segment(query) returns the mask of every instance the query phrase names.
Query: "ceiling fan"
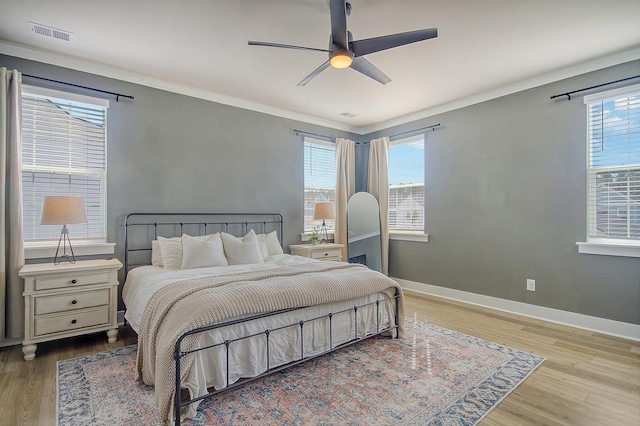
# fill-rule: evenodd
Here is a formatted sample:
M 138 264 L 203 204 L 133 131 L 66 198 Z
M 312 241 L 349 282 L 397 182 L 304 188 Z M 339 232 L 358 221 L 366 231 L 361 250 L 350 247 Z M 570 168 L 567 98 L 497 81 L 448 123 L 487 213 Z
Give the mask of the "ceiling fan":
M 437 28 L 425 29 L 377 37 L 368 39 L 353 41 L 351 32 L 347 30 L 347 18 L 351 11 L 351 4 L 343 0 L 330 0 L 331 31 L 328 49 L 323 49 L 275 43 L 256 41 L 248 41 L 248 45 L 328 52 L 330 58 L 298 83 L 298 86 L 304 86 L 324 70 L 330 66 L 337 68 L 345 68 L 349 67 L 383 84 L 388 84 L 392 80 L 380 70 L 363 57 L 364 55 L 385 50 L 404 45 L 437 37 Z

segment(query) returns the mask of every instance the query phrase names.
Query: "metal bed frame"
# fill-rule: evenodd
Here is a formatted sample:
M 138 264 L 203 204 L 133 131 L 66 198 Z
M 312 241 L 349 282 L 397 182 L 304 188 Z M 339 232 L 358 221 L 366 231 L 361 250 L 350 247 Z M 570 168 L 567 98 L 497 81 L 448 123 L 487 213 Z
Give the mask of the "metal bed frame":
M 174 347 L 175 375 L 174 418 L 176 426 L 181 424 L 181 409 L 193 403 L 266 376 L 372 337 L 387 334 L 397 338 L 399 326 L 399 292 L 397 288 L 393 296 L 305 320 L 298 321 L 275 328 L 187 351 L 181 349 L 182 341 L 189 336 L 229 326 L 299 310 L 304 307 L 283 310 L 261 314 L 198 328 L 187 332 L 180 336 Z M 189 235 L 204 235 L 208 232 L 227 232 L 240 237 L 253 228 L 256 233 L 268 233 L 276 229 L 281 246 L 283 242 L 283 219 L 281 214 L 205 213 L 130 213 L 125 220 L 125 278 L 130 268 L 151 264 L 151 241 L 160 236 L 170 237 L 182 235 L 189 228 Z M 226 358 L 226 386 L 201 396 L 183 401 L 181 397 L 181 372 L 180 361 L 183 357 L 197 352 L 224 346 Z M 244 378 L 229 384 L 230 347 L 232 343 L 264 335 L 266 346 L 266 371 L 254 377 Z M 300 327 L 300 358 L 273 368 L 269 365 L 270 355 L 270 333 L 290 327 Z M 305 355 L 304 340 L 305 324 L 322 319 L 329 319 L 329 349 L 313 355 Z M 353 312 L 354 320 L 354 338 L 341 344 L 334 346 L 333 339 L 333 316 Z M 358 309 L 375 305 L 376 325 L 376 332 L 358 334 Z M 394 303 L 394 323 L 380 329 L 380 303 Z M 149 261 L 131 263 L 133 255 L 148 253 Z M 142 228 L 144 242 L 132 241 L 134 229 L 139 232 Z

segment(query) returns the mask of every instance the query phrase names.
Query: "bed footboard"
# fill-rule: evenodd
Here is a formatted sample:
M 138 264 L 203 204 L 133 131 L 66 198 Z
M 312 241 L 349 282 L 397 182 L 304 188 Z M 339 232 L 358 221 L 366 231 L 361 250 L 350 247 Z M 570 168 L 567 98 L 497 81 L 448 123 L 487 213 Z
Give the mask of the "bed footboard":
M 276 328 L 266 329 L 260 332 L 221 342 L 204 346 L 190 351 L 181 351 L 182 341 L 188 336 L 242 323 L 265 318 L 284 313 L 297 311 L 304 308 L 291 309 L 268 313 L 199 328 L 190 331 L 184 334 L 177 340 L 174 353 L 175 367 L 175 386 L 174 407 L 175 425 L 179 426 L 181 422 L 181 410 L 191 404 L 282 370 L 321 356 L 371 337 L 388 334 L 393 338 L 397 338 L 399 330 L 399 314 L 400 292 L 396 287 L 394 295 L 383 299 L 379 298 L 373 302 L 357 305 L 351 308 L 286 324 Z M 181 393 L 181 376 L 180 361 L 184 356 L 220 346 L 226 353 L 226 386 L 220 389 L 215 389 L 204 395 L 182 401 L 180 397 Z M 266 370 L 257 376 L 241 379 L 233 383 L 229 383 L 230 353 L 230 345 L 235 342 L 260 336 L 264 336 L 266 349 Z M 288 327 L 298 327 L 300 332 L 300 358 L 282 365 L 270 366 L 270 334 Z M 305 324 L 322 319 L 328 320 L 329 328 L 329 346 L 328 350 L 308 355 L 305 354 Z M 352 313 L 355 327 L 354 338 L 346 342 L 334 345 L 333 326 L 334 316 L 347 313 Z M 358 332 L 358 311 L 367 307 L 373 307 L 375 311 L 376 323 L 374 332 Z M 393 308 L 393 322 L 381 328 L 380 321 L 380 312 L 381 304 L 391 304 Z

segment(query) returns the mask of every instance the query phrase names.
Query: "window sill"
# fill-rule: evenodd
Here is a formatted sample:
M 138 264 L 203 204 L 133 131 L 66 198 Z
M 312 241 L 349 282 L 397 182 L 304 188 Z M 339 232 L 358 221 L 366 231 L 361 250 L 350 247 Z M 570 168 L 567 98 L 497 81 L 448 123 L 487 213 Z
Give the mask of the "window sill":
M 305 232 L 307 233 L 301 233 L 300 236 L 300 241 L 303 242 L 308 242 L 310 241 L 309 238 L 311 234 L 310 232 Z M 334 234 L 333 230 L 328 230 L 328 237 L 329 241 L 333 241 L 334 239 Z
M 421 242 L 427 243 L 429 235 L 419 231 L 411 232 L 413 231 L 406 231 L 402 232 L 390 232 L 389 237 L 390 240 Z M 301 242 L 309 242 L 310 233 L 301 233 L 300 236 Z M 330 242 L 333 241 L 334 237 L 333 230 L 328 232 Z
M 406 241 L 421 242 L 427 243 L 429 235 L 421 231 L 390 231 L 389 235 L 389 239 L 392 240 Z
M 106 255 L 113 254 L 114 252 L 115 243 L 97 242 L 76 242 L 72 241 L 72 245 L 75 256 L 98 255 Z M 24 242 L 25 259 L 54 258 L 57 246 L 57 242 Z
M 640 257 L 640 245 L 632 243 L 620 242 L 577 242 L 578 250 L 581 254 L 605 255 L 610 256 L 633 257 Z

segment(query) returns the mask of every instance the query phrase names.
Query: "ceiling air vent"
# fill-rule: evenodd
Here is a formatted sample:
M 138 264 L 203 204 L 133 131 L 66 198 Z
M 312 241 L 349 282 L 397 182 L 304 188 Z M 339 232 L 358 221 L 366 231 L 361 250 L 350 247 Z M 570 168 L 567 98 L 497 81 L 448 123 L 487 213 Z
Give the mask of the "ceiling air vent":
M 340 115 L 349 118 L 353 118 L 357 116 L 358 115 L 348 112 L 342 112 L 337 115 Z
M 31 22 L 28 22 L 30 31 L 36 34 L 44 36 L 58 39 L 66 41 L 71 41 L 73 37 L 73 33 L 66 31 L 43 25 Z

